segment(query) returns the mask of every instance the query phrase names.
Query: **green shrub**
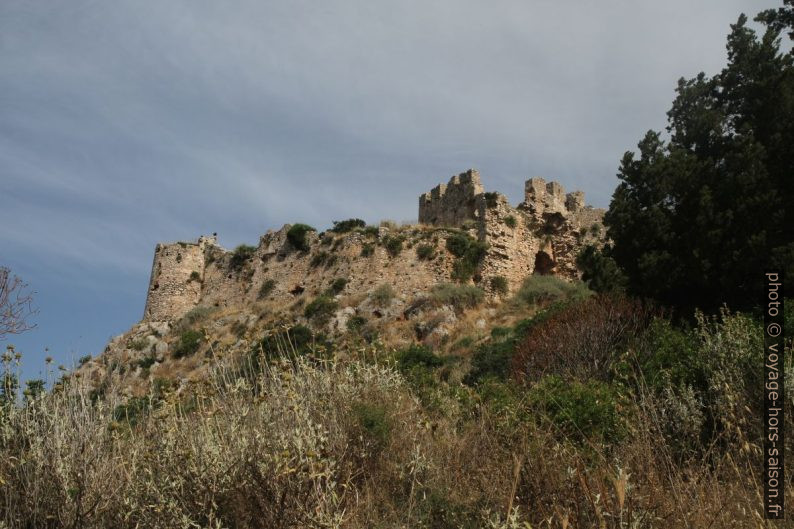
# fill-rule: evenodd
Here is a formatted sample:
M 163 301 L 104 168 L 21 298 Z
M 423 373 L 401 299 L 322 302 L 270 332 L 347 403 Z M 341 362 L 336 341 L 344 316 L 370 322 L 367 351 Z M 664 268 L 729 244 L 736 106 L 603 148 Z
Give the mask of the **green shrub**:
M 396 235 L 388 235 L 383 238 L 382 243 L 391 257 L 394 257 L 400 254 L 403 248 L 404 237 Z
M 359 228 L 363 228 L 367 225 L 362 219 L 354 218 L 341 221 L 333 221 L 333 227 L 329 230 L 335 233 L 345 233 L 353 230 Z
M 619 411 L 625 404 L 616 388 L 609 384 L 593 380 L 582 382 L 577 380 L 567 381 L 555 376 L 547 376 L 529 390 L 529 402 L 557 427 L 568 438 L 582 442 L 591 441 L 606 443 L 620 442 L 626 434 L 626 424 Z
M 453 266 L 452 279 L 462 283 L 466 282 L 472 278 L 476 273 L 478 267 L 487 250 L 486 244 L 476 240 L 464 233 L 460 232 L 455 232 L 448 236 L 446 240 L 446 249 L 457 258 Z
M 392 425 L 386 409 L 383 405 L 373 403 L 361 402 L 353 404 L 352 409 L 353 414 L 359 427 L 365 432 L 368 439 L 380 447 L 384 446 L 388 441 L 390 437 L 392 429 Z
M 143 396 L 141 397 L 132 397 L 124 404 L 117 406 L 113 412 L 113 420 L 117 422 L 125 422 L 131 427 L 135 426 L 141 422 L 149 412 L 150 406 L 150 398 Z
M 363 232 L 366 236 L 371 237 L 377 238 L 379 235 L 379 227 L 377 226 L 371 225 L 364 228 Z
M 508 280 L 503 276 L 495 276 L 491 278 L 490 283 L 492 290 L 496 293 L 503 296 L 507 294 L 509 290 L 508 285 Z
M 142 338 L 139 338 L 128 343 L 128 348 L 137 351 L 141 351 L 148 345 L 148 341 Z
M 554 276 L 544 275 L 533 275 L 525 279 L 515 296 L 518 301 L 529 306 L 567 299 L 578 299 L 588 296 L 590 293 L 586 286 L 580 282 L 569 282 L 565 280 Z
M 504 220 L 505 225 L 512 229 L 516 227 L 517 223 L 516 218 L 512 215 L 508 215 Z
M 309 263 L 310 267 L 315 268 L 321 266 L 325 264 L 330 254 L 324 251 L 321 251 L 314 254 L 311 259 Z
M 588 245 L 580 251 L 576 259 L 576 265 L 582 272 L 582 280 L 587 283 L 588 287 L 595 292 L 616 292 L 623 291 L 627 283 L 627 279 L 615 261 L 609 255 L 592 245 Z
M 192 271 L 189 277 L 188 282 L 192 282 L 194 281 L 199 282 L 201 281 L 201 277 L 198 271 Z
M 299 223 L 291 226 L 287 233 L 287 241 L 297 250 L 304 252 L 309 251 L 309 246 L 306 238 L 307 232 L 316 231 L 314 227 L 304 224 Z
M 435 246 L 431 244 L 419 244 L 416 249 L 416 252 L 419 259 L 424 260 L 431 260 L 436 256 L 435 250 Z
M 83 366 L 84 365 L 92 359 L 92 357 L 89 353 L 88 355 L 82 356 L 78 361 L 79 366 Z
M 172 352 L 172 356 L 176 359 L 192 355 L 197 352 L 204 338 L 203 333 L 197 330 L 188 329 L 182 332 L 178 343 Z
M 367 320 L 363 316 L 355 315 L 350 317 L 347 321 L 346 326 L 347 330 L 351 332 L 358 332 L 367 324 Z
M 199 306 L 192 309 L 183 316 L 175 326 L 176 330 L 184 330 L 198 323 L 207 319 L 212 314 L 219 309 L 216 307 Z
M 459 285 L 448 283 L 443 283 L 434 286 L 431 291 L 431 300 L 438 305 L 450 305 L 459 311 L 477 306 L 483 301 L 484 295 L 484 291 L 478 287 L 470 285 Z
M 384 308 L 390 305 L 391 301 L 396 295 L 396 294 L 393 288 L 390 284 L 383 284 L 379 286 L 370 294 L 370 298 L 376 307 Z
M 304 316 L 318 325 L 325 325 L 339 306 L 330 296 L 322 295 L 316 298 L 305 307 L 304 312 Z
M 362 245 L 361 256 L 364 257 L 369 257 L 373 255 L 374 253 L 374 245 L 370 243 L 366 243 Z
M 138 360 L 137 363 L 138 366 L 143 369 L 148 369 L 155 363 L 156 359 L 155 359 L 154 355 L 148 355 Z
M 489 208 L 495 208 L 497 205 L 498 193 L 494 192 L 487 192 L 483 194 L 486 202 L 486 206 Z
M 233 252 L 230 261 L 230 269 L 239 271 L 245 264 L 248 260 L 252 258 L 256 250 L 256 247 L 243 244 L 236 247 Z
M 271 294 L 274 289 L 276 285 L 276 281 L 272 279 L 266 279 L 262 284 L 259 290 L 257 297 L 260 300 L 267 298 Z
M 348 280 L 344 278 L 336 278 L 331 284 L 329 288 L 329 294 L 335 295 L 341 293 L 344 289 L 348 283 Z
M 442 359 L 435 354 L 429 347 L 421 345 L 413 344 L 407 348 L 400 351 L 396 354 L 396 358 L 398 366 L 402 371 L 406 371 L 418 366 L 432 368 L 441 366 L 443 363 Z

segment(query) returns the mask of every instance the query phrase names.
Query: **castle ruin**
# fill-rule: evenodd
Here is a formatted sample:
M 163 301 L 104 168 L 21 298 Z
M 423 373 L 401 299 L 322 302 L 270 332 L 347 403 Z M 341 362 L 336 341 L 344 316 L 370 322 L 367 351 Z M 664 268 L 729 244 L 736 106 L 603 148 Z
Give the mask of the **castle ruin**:
M 523 202 L 513 207 L 501 193 L 485 191 L 478 172 L 472 169 L 452 177 L 447 184 L 441 184 L 419 197 L 418 226 L 400 228 L 382 225 L 378 230 L 355 230 L 342 234 L 308 232 L 307 239 L 308 251 L 293 247 L 288 240 L 289 225 L 262 235 L 257 247 L 241 262 L 234 263 L 232 253 L 217 246 L 215 237 L 201 236 L 197 241 L 157 244 L 155 251 L 143 321 L 175 321 L 198 305 L 222 307 L 242 303 L 255 303 L 262 300 L 263 285 L 271 284 L 267 297 L 280 305 L 291 307 L 304 292 L 315 297 L 326 290 L 329 283 L 340 277 L 347 279 L 346 292 L 362 294 L 382 283 L 396 285 L 408 296 L 420 296 L 434 285 L 452 281 L 454 256 L 446 254 L 444 230 L 462 230 L 488 246 L 473 279 L 492 298 L 501 295 L 493 289 L 494 278 L 504 278 L 513 293 L 530 274 L 552 274 L 568 279 L 578 278 L 580 274 L 574 261 L 585 244 L 603 244 L 601 223 L 604 211 L 586 206 L 582 191 L 567 193 L 559 183 L 533 178 L 525 181 Z M 411 246 L 433 240 L 438 258 L 422 259 Z M 415 239 L 398 253 L 388 250 L 386 242 L 394 236 L 405 238 L 411 232 Z M 429 233 L 422 225 L 440 228 L 438 235 Z

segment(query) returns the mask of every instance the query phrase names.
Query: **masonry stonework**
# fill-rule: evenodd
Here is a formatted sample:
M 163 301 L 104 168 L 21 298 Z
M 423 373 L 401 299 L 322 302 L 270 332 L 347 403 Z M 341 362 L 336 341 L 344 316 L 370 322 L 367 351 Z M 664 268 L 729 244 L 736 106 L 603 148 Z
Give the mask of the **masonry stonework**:
M 441 184 L 419 197 L 419 225 L 396 228 L 381 226 L 377 233 L 362 229 L 343 234 L 308 232 L 309 251 L 294 249 L 287 239 L 288 225 L 262 235 L 256 249 L 244 263 L 232 264 L 232 253 L 218 246 L 215 237 L 200 237 L 197 241 L 160 244 L 156 246 L 143 321 L 149 322 L 174 322 L 197 306 L 224 308 L 265 302 L 285 310 L 327 292 L 333 280 L 346 278 L 345 296 L 365 296 L 380 284 L 393 285 L 403 306 L 427 294 L 435 284 L 452 281 L 454 257 L 446 252 L 445 241 L 449 231 L 461 229 L 488 245 L 474 280 L 492 299 L 498 295 L 491 286 L 494 277 L 505 277 L 510 292 L 516 291 L 526 277 L 533 274 L 552 274 L 568 279 L 580 277 L 574 259 L 585 244 L 604 244 L 601 223 L 604 211 L 584 205 L 584 194 L 578 191 L 567 194 L 560 184 L 533 177 L 525 183 L 524 201 L 514 207 L 501 193 L 484 191 L 478 172 L 472 169 L 452 177 L 447 184 Z M 385 243 L 390 237 L 407 238 L 405 248 L 395 256 L 389 252 Z M 432 242 L 438 258 L 421 259 L 412 244 L 426 245 Z

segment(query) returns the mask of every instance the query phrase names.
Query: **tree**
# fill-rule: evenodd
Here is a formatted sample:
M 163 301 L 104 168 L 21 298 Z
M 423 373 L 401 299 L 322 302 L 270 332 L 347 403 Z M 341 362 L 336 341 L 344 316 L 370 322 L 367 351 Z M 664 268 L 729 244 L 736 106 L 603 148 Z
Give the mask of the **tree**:
M 613 244 L 610 254 L 627 275 L 629 291 L 675 306 L 714 309 L 724 302 L 741 309 L 755 305 L 760 295 L 764 268 L 781 268 L 791 276 L 794 272 L 794 226 L 784 207 L 793 202 L 794 152 L 794 55 L 780 53 L 779 32 L 790 25 L 791 8 L 791 0 L 786 1 L 789 11 L 764 12 L 756 19 L 768 26 L 761 38 L 747 26 L 747 16 L 741 15 L 727 39 L 728 65 L 711 79 L 701 72 L 695 79 L 678 81 L 677 95 L 668 114 L 670 140 L 664 141 L 659 133 L 650 130 L 639 144 L 639 156 L 627 151 L 621 162 L 618 175 L 620 181 L 604 220 Z
M 32 305 L 32 295 L 27 286 L 19 277 L 12 275 L 8 268 L 0 267 L 0 340 L 7 335 L 19 334 L 36 326 L 29 322 L 29 318 L 37 312 Z

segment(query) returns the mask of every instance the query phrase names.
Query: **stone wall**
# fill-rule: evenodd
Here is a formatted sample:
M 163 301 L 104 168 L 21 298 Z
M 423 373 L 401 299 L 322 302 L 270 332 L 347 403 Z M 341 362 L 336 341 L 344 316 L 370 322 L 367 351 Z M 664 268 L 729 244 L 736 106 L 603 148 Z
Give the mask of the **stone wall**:
M 201 294 L 205 265 L 205 251 L 207 247 L 215 244 L 215 237 L 201 237 L 195 242 L 181 242 L 156 245 L 144 314 L 143 321 L 170 321 L 182 315 L 198 304 Z
M 440 184 L 427 193 L 422 194 L 419 199 L 419 223 L 439 226 L 460 227 L 468 220 L 475 220 L 477 216 L 476 197 L 484 192 L 480 180 L 480 174 L 475 170 L 471 169 L 451 178 L 448 184 Z

